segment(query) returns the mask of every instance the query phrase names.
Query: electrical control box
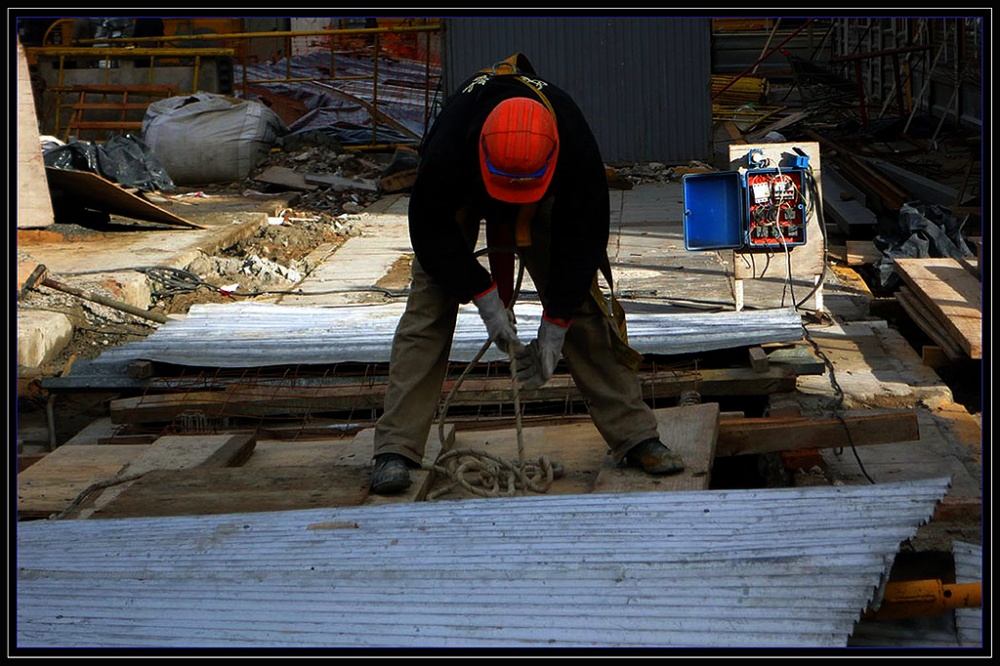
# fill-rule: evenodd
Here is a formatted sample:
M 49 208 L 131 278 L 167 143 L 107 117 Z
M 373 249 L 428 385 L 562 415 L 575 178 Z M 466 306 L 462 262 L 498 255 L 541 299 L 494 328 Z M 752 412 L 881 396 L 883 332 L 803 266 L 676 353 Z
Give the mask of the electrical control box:
M 735 171 L 688 174 L 683 177 L 685 248 L 690 251 L 718 249 L 760 249 L 784 251 L 789 248 L 805 244 L 807 216 L 806 171 L 798 168 L 753 168 Z

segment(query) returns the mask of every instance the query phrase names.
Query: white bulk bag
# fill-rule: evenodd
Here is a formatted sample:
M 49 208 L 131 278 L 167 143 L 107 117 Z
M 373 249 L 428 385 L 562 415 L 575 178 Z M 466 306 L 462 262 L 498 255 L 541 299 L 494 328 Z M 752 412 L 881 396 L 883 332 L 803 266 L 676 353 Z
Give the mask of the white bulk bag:
M 288 133 L 287 126 L 274 112 L 259 102 L 235 99 L 211 93 L 198 92 L 190 95 L 170 97 L 150 104 L 143 120 L 143 139 L 159 159 L 175 184 L 199 184 L 242 180 L 265 159 L 278 137 Z

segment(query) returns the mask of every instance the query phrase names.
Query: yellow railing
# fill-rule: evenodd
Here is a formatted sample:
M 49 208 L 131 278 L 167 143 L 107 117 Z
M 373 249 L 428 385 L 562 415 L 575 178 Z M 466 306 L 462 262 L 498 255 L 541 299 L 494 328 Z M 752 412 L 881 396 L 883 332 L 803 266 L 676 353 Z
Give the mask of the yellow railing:
M 367 110 L 371 117 L 372 137 L 368 144 L 355 148 L 370 149 L 392 148 L 395 144 L 379 140 L 378 126 L 388 125 L 417 140 L 421 138 L 383 112 L 385 101 L 379 97 L 379 65 L 381 57 L 397 57 L 389 51 L 393 43 L 406 39 L 423 40 L 423 128 L 427 127 L 432 119 L 434 98 L 439 81 L 440 63 L 436 61 L 432 41 L 440 35 L 441 27 L 438 22 L 421 25 L 396 25 L 389 27 L 329 29 L 320 30 L 189 34 L 169 34 L 164 36 L 78 39 L 71 45 L 49 45 L 25 48 L 30 62 L 53 62 L 57 71 L 55 84 L 47 86 L 46 91 L 54 94 L 55 100 L 48 108 L 38 110 L 54 125 L 56 136 L 62 131 L 66 109 L 73 104 L 64 98 L 79 95 L 79 86 L 67 85 L 64 78 L 68 62 L 94 64 L 145 59 L 142 64 L 149 67 L 145 85 L 167 83 L 158 79 L 157 66 L 167 64 L 176 67 L 178 63 L 191 68 L 191 90 L 178 89 L 178 95 L 198 91 L 205 59 L 232 59 L 234 67 L 234 93 L 248 98 L 255 94 L 266 98 L 268 84 L 315 83 L 332 86 L 347 81 L 371 81 L 371 99 L 350 98 Z M 283 56 L 294 55 L 296 40 L 318 38 L 329 45 L 329 60 L 325 71 L 317 71 L 315 76 L 293 76 L 291 59 Z M 372 60 L 371 75 L 338 76 L 337 59 L 348 55 L 354 58 L 368 53 Z M 268 50 L 274 61 L 284 57 L 284 75 L 253 79 L 250 70 Z M 114 66 L 105 66 L 102 85 L 116 84 Z M 55 31 L 64 36 L 68 31 L 62 20 L 53 24 L 46 35 L 45 43 Z M 186 48 L 182 44 L 194 42 L 223 44 L 225 48 Z

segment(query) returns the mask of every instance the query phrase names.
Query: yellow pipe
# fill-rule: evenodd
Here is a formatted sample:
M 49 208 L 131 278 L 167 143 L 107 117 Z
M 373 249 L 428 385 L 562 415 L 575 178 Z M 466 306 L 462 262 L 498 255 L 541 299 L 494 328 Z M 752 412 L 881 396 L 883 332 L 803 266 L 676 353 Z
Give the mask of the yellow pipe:
M 980 582 L 970 583 L 945 584 L 938 580 L 926 580 L 892 582 L 887 584 L 882 601 L 877 610 L 870 610 L 864 615 L 878 619 L 891 619 L 942 615 L 951 609 L 982 607 L 982 588 Z
M 76 40 L 78 44 L 106 43 L 110 44 L 121 43 L 160 42 L 197 40 L 202 41 L 219 41 L 240 39 L 273 38 L 336 35 L 346 35 L 351 36 L 373 34 L 435 32 L 442 30 L 442 25 L 437 23 L 418 26 L 406 26 L 375 28 L 320 29 L 314 30 L 292 31 L 248 32 L 193 34 L 185 35 L 177 34 L 160 36 L 146 37 L 96 38 Z
M 231 57 L 235 56 L 235 50 L 230 48 L 158 48 L 96 47 L 89 48 L 83 47 L 53 47 L 29 47 L 25 49 L 36 56 L 63 57 L 91 57 L 95 58 L 118 57 L 186 57 L 202 56 L 215 57 Z

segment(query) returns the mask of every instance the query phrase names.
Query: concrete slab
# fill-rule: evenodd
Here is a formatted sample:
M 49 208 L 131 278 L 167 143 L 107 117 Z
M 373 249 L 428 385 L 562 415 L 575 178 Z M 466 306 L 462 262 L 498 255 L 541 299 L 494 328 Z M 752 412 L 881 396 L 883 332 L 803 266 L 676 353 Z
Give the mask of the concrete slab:
M 17 312 L 17 352 L 18 366 L 24 368 L 37 368 L 53 360 L 72 338 L 74 327 L 69 317 L 61 313 L 43 310 L 28 310 Z

